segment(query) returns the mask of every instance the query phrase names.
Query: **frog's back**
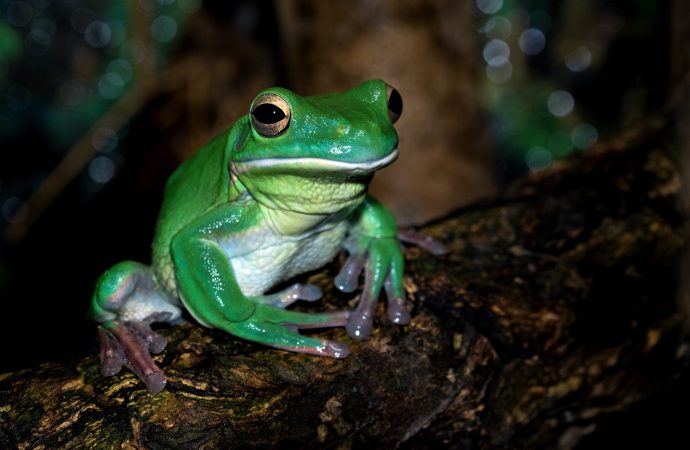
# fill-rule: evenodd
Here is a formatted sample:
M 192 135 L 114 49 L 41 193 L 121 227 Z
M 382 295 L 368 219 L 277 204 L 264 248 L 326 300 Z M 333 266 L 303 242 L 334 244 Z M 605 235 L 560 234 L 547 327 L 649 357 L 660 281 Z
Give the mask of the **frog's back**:
M 230 156 L 228 143 L 231 133 L 225 132 L 215 138 L 202 148 L 192 157 L 180 165 L 167 182 L 163 201 L 159 215 L 153 243 L 152 266 L 155 278 L 160 287 L 171 294 L 176 294 L 176 287 L 170 251 L 170 244 L 174 236 L 190 222 L 218 204 L 232 200 L 233 193 L 229 171 Z

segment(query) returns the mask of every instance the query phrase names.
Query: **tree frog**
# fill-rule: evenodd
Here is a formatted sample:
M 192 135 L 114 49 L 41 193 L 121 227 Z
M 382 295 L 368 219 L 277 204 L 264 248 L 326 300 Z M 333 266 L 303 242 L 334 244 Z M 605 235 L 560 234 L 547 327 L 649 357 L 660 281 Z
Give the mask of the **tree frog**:
M 366 192 L 373 173 L 393 162 L 398 155 L 398 136 L 393 125 L 403 111 L 400 93 L 380 80 L 371 80 L 342 93 L 303 97 L 281 87 L 261 91 L 251 103 L 250 112 L 184 162 L 168 180 L 154 238 L 151 267 L 127 260 L 107 270 L 96 283 L 90 314 L 99 324 L 101 371 L 106 377 L 118 373 L 123 365 L 133 371 L 153 394 L 163 389 L 167 379 L 149 355 L 162 351 L 167 342 L 149 327 L 154 322 L 178 322 L 184 308 L 202 325 L 223 330 L 235 336 L 281 349 L 335 358 L 345 358 L 351 351 L 345 343 L 299 334 L 300 329 L 345 327 L 350 337 L 359 340 L 370 336 L 375 308 L 381 291 L 387 292 L 387 317 L 401 326 L 410 320 L 403 288 L 403 255 L 393 214 Z M 364 287 L 356 310 L 305 314 L 285 308 L 297 300 L 313 301 L 322 297 L 318 286 L 295 284 L 277 292 L 267 293 L 278 284 L 297 275 L 320 267 L 332 260 L 343 247 L 350 254 L 334 282 L 341 291 L 352 292 L 357 288 L 360 273 L 364 271 Z M 400 237 L 433 249 L 429 242 L 410 234 Z

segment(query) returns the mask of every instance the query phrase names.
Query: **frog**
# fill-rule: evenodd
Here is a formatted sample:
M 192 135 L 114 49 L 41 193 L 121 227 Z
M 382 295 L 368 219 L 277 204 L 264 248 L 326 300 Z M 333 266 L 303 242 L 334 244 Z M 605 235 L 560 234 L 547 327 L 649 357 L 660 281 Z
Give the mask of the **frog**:
M 382 80 L 370 80 L 343 92 L 303 97 L 281 86 L 260 91 L 250 105 L 249 112 L 182 163 L 167 181 L 152 244 L 152 264 L 124 260 L 104 272 L 96 282 L 89 315 L 97 322 L 102 375 L 113 376 L 125 367 L 132 371 L 152 394 L 162 391 L 168 379 L 152 358 L 166 347 L 168 341 L 151 327 L 155 323 L 184 321 L 184 312 L 205 327 L 216 328 L 243 339 L 279 349 L 332 358 L 345 358 L 352 352 L 349 344 L 299 332 L 303 330 L 343 327 L 354 341 L 369 338 L 380 293 L 387 295 L 387 318 L 396 325 L 409 324 L 410 312 L 403 285 L 404 257 L 401 242 L 412 242 L 439 254 L 445 250 L 436 242 L 412 230 L 399 231 L 394 214 L 367 191 L 373 174 L 398 158 L 399 139 L 394 125 L 403 112 L 400 92 Z M 355 292 L 363 275 L 363 289 L 355 309 L 305 313 L 287 307 L 297 301 L 316 302 L 323 294 L 316 284 L 288 283 L 296 277 L 322 267 L 338 256 L 343 248 L 348 255 L 335 279 L 335 288 L 347 293 Z

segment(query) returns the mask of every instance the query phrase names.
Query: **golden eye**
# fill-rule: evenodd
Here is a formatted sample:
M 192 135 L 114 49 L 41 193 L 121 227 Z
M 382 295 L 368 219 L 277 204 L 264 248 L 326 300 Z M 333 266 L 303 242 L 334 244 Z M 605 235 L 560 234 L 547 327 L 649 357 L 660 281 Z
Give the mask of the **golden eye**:
M 267 93 L 257 97 L 253 103 L 251 109 L 251 122 L 256 131 L 263 136 L 270 137 L 276 136 L 285 130 L 289 124 L 291 115 L 291 111 L 287 102 L 281 97 L 275 94 Z
M 398 120 L 401 115 L 403 107 L 403 104 L 401 96 L 397 90 L 390 85 L 386 85 L 387 87 L 387 95 L 388 115 L 392 123 L 394 123 Z

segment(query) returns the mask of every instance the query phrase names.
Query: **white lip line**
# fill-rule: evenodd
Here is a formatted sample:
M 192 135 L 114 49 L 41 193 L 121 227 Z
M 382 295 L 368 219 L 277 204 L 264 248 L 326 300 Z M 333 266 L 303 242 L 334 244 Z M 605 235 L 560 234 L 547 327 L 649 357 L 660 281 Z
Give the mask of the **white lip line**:
M 255 168 L 270 167 L 276 165 L 282 165 L 286 164 L 293 165 L 300 165 L 313 163 L 330 168 L 337 168 L 353 170 L 371 170 L 388 164 L 397 158 L 399 152 L 395 147 L 390 154 L 378 160 L 362 163 L 353 163 L 331 160 L 323 158 L 315 158 L 311 157 L 299 158 L 272 158 L 242 162 L 236 162 L 235 165 L 242 172 Z

